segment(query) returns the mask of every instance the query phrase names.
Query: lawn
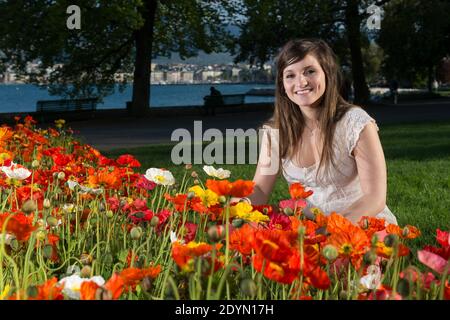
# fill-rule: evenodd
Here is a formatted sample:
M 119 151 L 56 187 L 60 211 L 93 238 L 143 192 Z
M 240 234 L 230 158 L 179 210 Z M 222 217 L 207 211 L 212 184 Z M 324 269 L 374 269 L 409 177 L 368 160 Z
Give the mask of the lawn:
M 411 243 L 412 247 L 418 248 L 425 244 L 435 244 L 435 229 L 450 230 L 450 122 L 432 123 L 406 124 L 380 126 L 380 135 L 387 161 L 388 175 L 388 195 L 387 202 L 390 209 L 397 217 L 400 225 L 410 224 L 419 227 L 423 235 Z M 169 169 L 177 179 L 181 179 L 185 171 L 184 166 L 172 164 L 170 155 L 173 145 L 155 145 L 146 147 L 121 149 L 104 152 L 108 157 L 116 157 L 121 154 L 128 153 L 135 155 L 142 164 L 142 172 L 151 167 L 159 167 Z M 232 171 L 231 179 L 252 179 L 256 165 L 218 165 L 215 167 L 222 167 Z M 269 203 L 275 203 L 288 196 L 287 184 L 281 176 L 278 180 Z M 201 165 L 194 165 L 194 169 L 205 178 Z

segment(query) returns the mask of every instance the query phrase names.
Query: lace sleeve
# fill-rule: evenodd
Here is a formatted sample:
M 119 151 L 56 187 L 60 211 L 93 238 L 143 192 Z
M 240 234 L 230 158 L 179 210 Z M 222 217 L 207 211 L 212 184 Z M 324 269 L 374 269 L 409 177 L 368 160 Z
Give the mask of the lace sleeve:
M 353 157 L 352 153 L 359 139 L 360 133 L 369 122 L 373 122 L 378 132 L 379 130 L 375 120 L 364 110 L 360 108 L 353 108 L 347 112 L 346 116 L 345 127 L 348 156 Z

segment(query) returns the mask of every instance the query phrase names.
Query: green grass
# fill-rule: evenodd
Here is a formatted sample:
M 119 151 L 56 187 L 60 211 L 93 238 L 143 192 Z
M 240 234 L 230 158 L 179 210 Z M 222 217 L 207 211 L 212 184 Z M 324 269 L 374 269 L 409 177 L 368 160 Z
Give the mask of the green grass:
M 387 162 L 388 174 L 388 193 L 387 202 L 390 209 L 397 217 L 400 225 L 410 224 L 419 227 L 422 232 L 423 236 L 413 241 L 412 247 L 419 248 L 426 244 L 435 244 L 435 229 L 450 230 L 450 122 L 433 123 L 409 124 L 380 126 L 380 136 L 383 146 Z M 145 147 L 113 150 L 103 153 L 110 157 L 116 157 L 127 152 L 134 155 L 142 162 L 142 172 L 151 167 L 161 167 L 171 170 L 176 178 L 181 179 L 185 171 L 184 166 L 176 166 L 171 163 L 171 153 L 172 145 L 156 145 Z M 216 165 L 231 170 L 233 179 L 253 179 L 255 165 Z M 288 197 L 288 187 L 284 179 L 280 177 L 277 182 L 269 203 L 275 203 L 281 199 Z M 194 165 L 194 169 L 205 179 L 201 165 Z

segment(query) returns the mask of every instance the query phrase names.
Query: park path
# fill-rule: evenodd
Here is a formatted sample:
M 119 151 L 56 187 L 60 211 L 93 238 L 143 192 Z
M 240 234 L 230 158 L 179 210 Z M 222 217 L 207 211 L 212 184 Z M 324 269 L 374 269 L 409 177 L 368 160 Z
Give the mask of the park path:
M 162 143 L 171 143 L 171 133 L 178 128 L 184 128 L 190 131 L 193 137 L 194 121 L 202 121 L 202 132 L 210 128 L 216 128 L 225 133 L 225 129 L 242 129 L 257 128 L 272 115 L 267 111 L 252 111 L 250 112 L 219 114 L 213 117 L 187 116 L 143 118 L 121 117 L 71 122 L 69 124 L 75 132 L 77 137 L 81 138 L 86 143 L 90 144 L 96 148 L 104 151 L 119 148 L 129 148 Z M 439 100 L 426 100 L 409 103 L 402 103 L 397 105 L 385 104 L 367 107 L 366 111 L 380 124 L 420 122 L 446 120 L 450 120 L 450 99 L 441 99 Z

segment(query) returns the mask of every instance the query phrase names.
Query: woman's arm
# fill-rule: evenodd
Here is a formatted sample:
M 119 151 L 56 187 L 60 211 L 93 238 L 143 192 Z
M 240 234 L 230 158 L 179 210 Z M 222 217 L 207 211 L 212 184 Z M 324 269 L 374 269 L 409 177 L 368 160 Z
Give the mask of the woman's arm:
M 361 132 L 357 143 L 354 149 L 353 154 L 355 158 L 360 182 L 363 193 L 363 196 L 342 212 L 345 217 L 354 223 L 358 222 L 362 216 L 374 216 L 382 211 L 386 204 L 387 181 L 386 166 L 384 155 L 380 140 L 374 123 L 369 122 Z
M 253 205 L 260 205 L 267 204 L 276 181 L 278 175 L 280 162 L 278 159 L 278 139 L 277 135 L 278 131 L 273 129 L 267 129 L 263 134 L 258 162 L 255 174 L 253 180 L 255 184 L 253 192 L 248 198 Z M 238 201 L 239 199 L 235 198 L 231 201 Z

